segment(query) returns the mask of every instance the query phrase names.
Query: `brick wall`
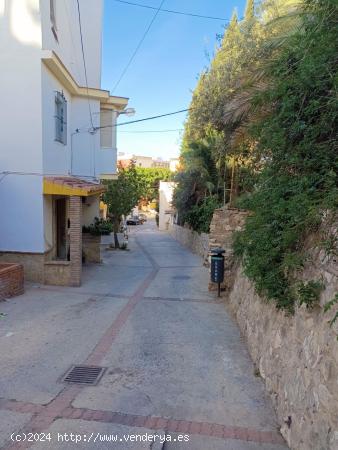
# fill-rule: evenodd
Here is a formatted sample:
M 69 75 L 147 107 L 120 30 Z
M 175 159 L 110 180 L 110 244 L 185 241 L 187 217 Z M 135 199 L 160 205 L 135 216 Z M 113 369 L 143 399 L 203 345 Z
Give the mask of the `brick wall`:
M 45 254 L 32 253 L 10 252 L 0 252 L 0 263 L 11 263 L 22 264 L 24 268 L 24 273 L 25 279 L 31 281 L 40 283 L 44 283 L 44 268 Z
M 81 197 L 77 196 L 71 196 L 69 200 L 69 208 L 70 230 L 70 286 L 81 286 L 82 262 L 82 201 Z
M 4 298 L 11 297 L 18 295 L 23 294 L 24 290 L 24 273 L 23 266 L 19 264 L 5 263 L 0 263 L 0 300 Z
M 99 263 L 102 261 L 101 258 L 101 236 L 96 236 L 92 235 L 89 233 L 83 233 L 82 236 L 82 242 L 83 252 L 85 260 L 85 262 Z

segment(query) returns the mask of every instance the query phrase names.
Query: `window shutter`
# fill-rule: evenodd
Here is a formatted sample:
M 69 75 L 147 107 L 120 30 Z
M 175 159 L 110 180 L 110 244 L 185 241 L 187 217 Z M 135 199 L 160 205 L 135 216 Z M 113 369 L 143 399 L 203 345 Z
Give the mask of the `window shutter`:
M 56 92 L 55 99 L 55 140 L 66 145 L 67 141 L 67 102 L 63 94 L 59 92 Z
M 62 141 L 65 146 L 67 143 L 67 101 L 63 96 L 63 132 Z

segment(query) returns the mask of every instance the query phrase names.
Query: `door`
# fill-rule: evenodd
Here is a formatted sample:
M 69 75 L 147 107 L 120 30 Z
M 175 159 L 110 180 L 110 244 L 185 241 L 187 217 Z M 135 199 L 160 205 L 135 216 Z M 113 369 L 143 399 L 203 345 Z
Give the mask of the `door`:
M 66 198 L 56 199 L 56 253 L 57 259 L 66 260 L 67 258 L 67 253 L 66 244 L 67 240 L 66 231 Z

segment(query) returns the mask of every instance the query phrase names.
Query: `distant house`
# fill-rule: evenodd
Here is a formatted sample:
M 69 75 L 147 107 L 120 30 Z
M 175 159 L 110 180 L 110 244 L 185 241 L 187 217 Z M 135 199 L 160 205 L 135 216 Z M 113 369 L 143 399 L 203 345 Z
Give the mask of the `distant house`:
M 0 95 L 2 103 L 0 143 L 0 260 L 20 262 L 24 264 L 26 278 L 45 283 L 73 285 L 79 285 L 81 281 L 82 253 L 82 226 L 90 224 L 99 213 L 99 198 L 104 189 L 100 179 L 115 177 L 117 160 L 115 123 L 118 114 L 126 108 L 129 99 L 122 97 L 115 97 L 100 88 L 103 0 L 79 0 L 80 16 L 76 1 L 42 0 L 22 0 L 18 2 L 2 0 L 0 10 Z
M 132 159 L 135 163 L 135 165 L 136 167 L 149 168 L 153 167 L 153 161 L 152 157 L 144 156 L 134 155 L 133 154 Z
M 169 161 L 164 160 L 160 158 L 155 158 L 157 159 L 153 159 L 152 167 L 157 168 L 164 168 L 169 169 Z
M 120 153 L 118 156 L 118 161 L 120 165 L 124 168 L 128 168 L 133 161 L 136 167 L 147 168 L 169 168 L 171 162 L 164 160 L 160 158 L 155 158 L 147 156 L 137 155 L 133 154 L 131 155 Z

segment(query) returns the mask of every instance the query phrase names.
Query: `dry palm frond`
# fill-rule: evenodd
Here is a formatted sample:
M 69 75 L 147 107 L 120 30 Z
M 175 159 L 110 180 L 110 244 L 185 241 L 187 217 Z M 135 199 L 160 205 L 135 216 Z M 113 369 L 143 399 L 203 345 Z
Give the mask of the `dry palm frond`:
M 238 91 L 233 98 L 227 105 L 223 116 L 225 124 L 235 124 L 244 120 L 248 118 L 249 114 L 252 113 L 255 108 L 253 104 L 253 100 L 256 95 L 267 91 L 271 84 L 267 81 L 262 80 L 255 83 L 245 89 Z

